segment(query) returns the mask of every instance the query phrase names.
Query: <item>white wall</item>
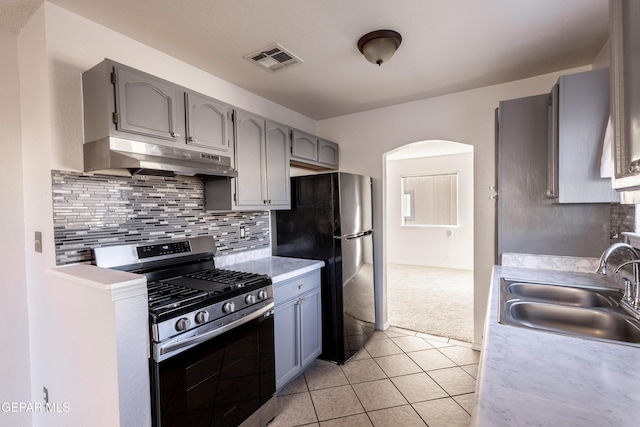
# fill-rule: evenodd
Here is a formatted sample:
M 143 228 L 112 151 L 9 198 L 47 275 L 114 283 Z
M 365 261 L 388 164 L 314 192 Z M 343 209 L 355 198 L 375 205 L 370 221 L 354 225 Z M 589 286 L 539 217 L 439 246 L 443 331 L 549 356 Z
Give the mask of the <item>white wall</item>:
M 386 225 L 387 247 L 387 262 L 392 263 L 473 270 L 473 153 L 460 154 L 387 161 L 387 180 L 386 204 L 387 220 Z M 458 201 L 459 226 L 455 227 L 427 227 L 401 226 L 402 218 L 402 210 L 401 177 L 410 175 L 454 173 L 458 172 Z
M 0 341 L 0 405 L 7 403 L 31 402 L 30 385 L 29 340 L 29 329 L 25 261 L 25 229 L 22 175 L 23 174 L 20 120 L 20 104 L 17 36 L 0 30 L 0 77 L 0 137 L 2 152 L 0 159 L 0 200 L 2 200 L 2 214 L 0 224 L 0 267 L 3 273 L 0 282 L 0 324 L 4 326 Z M 31 414 L 26 412 L 16 413 L 8 412 L 0 408 L 0 425 L 29 425 L 31 421 Z
M 591 69 L 589 66 L 517 81 L 418 101 L 320 121 L 318 125 L 319 136 L 340 142 L 341 170 L 373 176 L 374 227 L 376 231 L 374 236 L 376 267 L 376 301 L 377 327 L 383 327 L 388 324 L 386 305 L 386 273 L 385 264 L 387 260 L 386 246 L 387 236 L 383 194 L 383 184 L 385 176 L 384 154 L 412 142 L 433 139 L 453 141 L 474 145 L 474 153 L 474 343 L 478 346 L 481 342 L 491 270 L 494 263 L 495 241 L 495 202 L 488 197 L 493 194 L 489 187 L 495 185 L 495 161 L 494 110 L 498 107 L 499 101 L 549 92 L 560 75 Z

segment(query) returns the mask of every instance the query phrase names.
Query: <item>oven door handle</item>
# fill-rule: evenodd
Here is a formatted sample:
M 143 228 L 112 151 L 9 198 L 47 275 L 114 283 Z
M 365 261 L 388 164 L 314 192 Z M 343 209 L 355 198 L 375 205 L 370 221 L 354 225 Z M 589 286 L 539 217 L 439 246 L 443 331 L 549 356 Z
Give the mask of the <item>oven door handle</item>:
M 180 351 L 201 343 L 224 333 L 232 329 L 259 318 L 262 317 L 269 317 L 273 315 L 274 303 L 272 302 L 259 310 L 251 313 L 239 319 L 210 331 L 190 337 L 180 341 L 159 346 L 159 355 L 160 357 L 155 360 L 159 361 L 168 358 L 163 356 L 169 353 L 179 353 Z

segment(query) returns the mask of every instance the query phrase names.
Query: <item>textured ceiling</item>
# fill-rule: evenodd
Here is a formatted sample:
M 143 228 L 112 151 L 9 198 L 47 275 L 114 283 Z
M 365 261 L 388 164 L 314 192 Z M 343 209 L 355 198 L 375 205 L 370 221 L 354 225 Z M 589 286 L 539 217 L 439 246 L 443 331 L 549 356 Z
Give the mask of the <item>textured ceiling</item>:
M 607 40 L 608 0 L 321 0 L 48 0 L 53 3 L 137 40 L 293 110 L 315 119 L 322 119 L 504 82 L 591 64 Z M 356 44 L 362 34 L 378 29 L 394 29 L 403 35 L 402 45 L 391 60 L 379 67 L 367 62 L 358 51 Z M 276 73 L 268 72 L 247 61 L 242 56 L 278 42 L 305 62 Z M 14 31 L 37 2 L 1 0 L 2 27 Z M 4 19 L 5 11 L 17 19 Z
M 43 0 L 0 0 L 0 30 L 7 31 L 17 35 L 21 29 L 35 10 L 43 3 Z

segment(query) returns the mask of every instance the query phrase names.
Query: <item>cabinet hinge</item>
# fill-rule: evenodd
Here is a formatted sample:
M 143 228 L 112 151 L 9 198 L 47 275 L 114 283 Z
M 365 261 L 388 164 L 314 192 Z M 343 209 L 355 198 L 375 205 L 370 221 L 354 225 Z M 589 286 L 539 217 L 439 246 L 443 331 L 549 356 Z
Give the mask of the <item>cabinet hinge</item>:
M 117 112 L 113 112 L 112 115 L 112 119 L 113 123 L 117 124 L 118 122 L 118 118 L 119 120 L 118 114 Z
M 110 76 L 111 82 L 112 84 L 116 84 L 117 82 L 117 77 L 115 72 L 111 72 Z

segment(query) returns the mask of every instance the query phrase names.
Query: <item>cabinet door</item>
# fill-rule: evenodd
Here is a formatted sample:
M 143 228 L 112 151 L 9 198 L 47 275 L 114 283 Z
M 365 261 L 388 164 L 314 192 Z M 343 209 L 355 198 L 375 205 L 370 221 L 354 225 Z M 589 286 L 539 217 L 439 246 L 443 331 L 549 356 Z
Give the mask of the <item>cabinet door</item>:
M 299 299 L 294 299 L 290 301 L 276 306 L 274 312 L 275 359 L 276 361 L 276 389 L 279 389 L 299 373 L 300 369 L 299 334 L 299 322 L 298 318 L 299 304 Z
M 266 123 L 266 145 L 265 149 L 266 157 L 266 177 L 267 199 L 270 208 L 275 208 L 290 209 L 289 170 L 288 128 L 268 121 Z
M 143 73 L 116 67 L 115 72 L 116 113 L 114 119 L 118 131 L 127 132 L 172 141 L 178 141 L 184 129 L 184 123 L 182 103 L 182 91 L 177 87 Z
M 320 292 L 316 291 L 302 296 L 302 302 L 300 306 L 300 327 L 301 331 L 300 336 L 301 361 L 301 365 L 305 367 L 320 355 L 322 351 L 322 330 L 321 301 Z
M 338 169 L 339 163 L 339 148 L 338 144 L 330 141 L 319 139 L 318 142 L 318 163 L 331 167 Z
M 640 60 L 638 45 L 640 38 L 640 28 L 637 24 L 640 17 L 640 2 L 633 0 L 610 1 L 609 18 L 609 37 L 611 49 L 611 82 L 612 98 L 611 113 L 613 136 L 613 156 L 615 163 L 615 170 L 614 187 L 619 190 L 627 189 L 640 190 L 640 128 L 637 124 L 640 119 Z
M 236 203 L 237 207 L 261 206 L 265 207 L 266 195 L 264 189 L 266 185 L 265 180 L 265 173 L 262 159 L 264 158 L 264 119 L 242 112 L 236 112 L 235 123 L 236 163 L 238 174 L 236 180 Z
M 187 144 L 219 151 L 228 157 L 232 156 L 232 146 L 228 132 L 228 121 L 230 109 L 227 105 L 193 93 L 185 93 L 185 100 L 187 120 L 187 136 L 186 140 Z
M 617 194 L 612 188 L 610 178 L 600 178 L 600 162 L 603 151 L 603 142 L 608 119 L 610 114 L 609 79 L 609 68 L 603 68 L 560 77 L 559 85 L 558 137 L 558 202 L 563 203 L 608 203 L 620 201 Z
M 316 137 L 299 131 L 294 130 L 292 133 L 292 140 L 291 157 L 298 159 L 316 162 L 318 160 L 317 153 L 317 147 L 318 141 Z

